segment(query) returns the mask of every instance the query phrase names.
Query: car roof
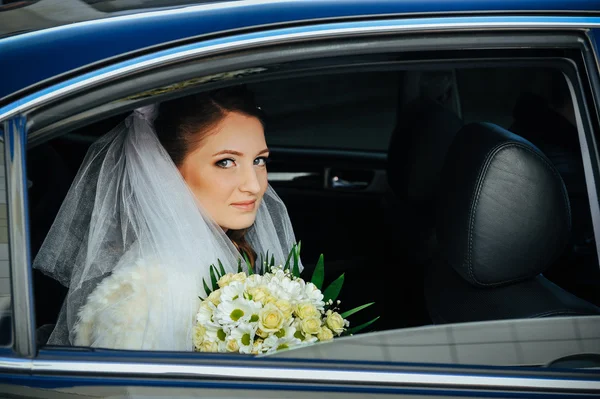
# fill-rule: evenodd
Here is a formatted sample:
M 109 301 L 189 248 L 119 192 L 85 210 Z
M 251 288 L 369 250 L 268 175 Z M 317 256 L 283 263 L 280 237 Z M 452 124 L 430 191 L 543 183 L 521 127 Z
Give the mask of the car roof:
M 35 83 L 96 62 L 154 46 L 204 35 L 216 34 L 220 32 L 255 29 L 259 27 L 288 25 L 316 21 L 324 22 L 379 17 L 491 14 L 511 15 L 528 13 L 586 15 L 600 9 L 600 0 L 549 0 L 542 2 L 538 0 L 361 0 L 247 0 L 216 2 L 175 0 L 176 7 L 165 7 L 166 2 L 161 0 L 145 0 L 140 3 L 146 8 L 139 10 L 127 10 L 118 8 L 119 0 L 109 2 L 116 5 L 112 11 L 98 11 L 98 7 L 94 8 L 97 14 L 67 12 L 72 5 L 87 6 L 102 3 L 96 0 L 43 0 L 27 6 L 0 12 L 0 27 L 10 25 L 12 30 L 2 32 L 6 37 L 0 37 L 0 53 L 3 58 L 0 89 L 0 100 Z M 35 19 L 24 12 L 39 5 L 45 4 L 45 16 L 51 26 L 36 31 Z M 78 17 L 84 21 L 76 22 Z

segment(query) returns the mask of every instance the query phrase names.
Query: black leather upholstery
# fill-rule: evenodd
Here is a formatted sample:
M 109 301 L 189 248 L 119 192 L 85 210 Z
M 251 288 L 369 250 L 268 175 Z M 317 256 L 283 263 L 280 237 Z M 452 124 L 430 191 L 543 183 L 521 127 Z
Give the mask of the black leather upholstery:
M 567 292 L 541 275 L 512 284 L 490 288 L 477 287 L 464 280 L 457 272 L 441 259 L 432 264 L 427 273 L 426 288 L 427 305 L 431 319 L 438 324 L 493 320 L 558 316 L 581 315 L 595 315 L 600 314 L 600 309 L 593 305 Z
M 440 248 L 448 262 L 470 283 L 481 286 L 497 285 L 532 277 L 542 272 L 562 251 L 570 231 L 570 209 L 566 190 L 557 172 L 543 154 L 529 142 L 499 127 L 489 124 L 471 124 L 461 130 L 450 149 L 442 176 L 441 200 L 438 204 L 437 232 Z
M 452 322 L 524 317 L 536 317 L 564 314 L 599 314 L 600 309 L 570 294 L 548 281 L 541 275 L 561 253 L 568 239 L 571 225 L 570 207 L 566 190 L 561 177 L 548 159 L 530 142 L 495 125 L 484 123 L 477 123 L 464 126 L 457 135 L 448 153 L 442 174 L 442 183 L 437 210 L 436 230 L 439 247 L 439 255 L 429 268 L 426 278 L 426 295 L 430 314 L 435 322 Z

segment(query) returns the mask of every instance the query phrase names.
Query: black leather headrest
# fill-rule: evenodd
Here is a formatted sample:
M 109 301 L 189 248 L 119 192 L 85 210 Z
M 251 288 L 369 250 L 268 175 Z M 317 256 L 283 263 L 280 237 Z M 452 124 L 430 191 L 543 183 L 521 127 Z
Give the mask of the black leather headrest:
M 493 286 L 521 280 L 535 276 L 546 270 L 561 253 L 570 233 L 571 218 L 569 202 L 564 184 L 559 174 L 546 157 L 530 142 L 495 125 L 486 123 L 475 123 L 463 127 L 457 135 L 449 150 L 442 174 L 442 182 L 437 211 L 437 233 L 442 256 L 464 279 L 477 286 Z
M 432 100 L 422 99 L 412 104 L 399 118 L 388 149 L 388 166 L 387 171 L 389 185 L 395 193 L 411 201 L 427 201 L 432 199 L 437 191 L 441 172 L 446 153 L 455 135 L 463 124 L 461 120 L 455 113 Z

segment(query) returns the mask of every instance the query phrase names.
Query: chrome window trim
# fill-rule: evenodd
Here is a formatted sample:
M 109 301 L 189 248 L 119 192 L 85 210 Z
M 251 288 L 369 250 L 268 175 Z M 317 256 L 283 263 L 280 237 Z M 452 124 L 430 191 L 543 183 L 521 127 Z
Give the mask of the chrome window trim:
M 71 84 L 35 98 L 7 111 L 0 115 L 0 121 L 55 100 L 70 93 L 90 87 L 162 64 L 180 62 L 201 56 L 209 56 L 221 52 L 234 50 L 239 51 L 258 45 L 271 45 L 286 42 L 310 39 L 328 39 L 351 35 L 435 32 L 460 31 L 500 30 L 521 29 L 540 29 L 549 30 L 556 29 L 585 30 L 591 28 L 600 28 L 600 18 L 592 18 L 597 22 L 546 22 L 542 21 L 532 22 L 466 22 L 409 24 L 405 21 L 397 20 L 389 25 L 353 27 L 330 29 L 321 29 L 322 25 L 312 26 L 313 31 L 282 34 L 271 36 L 240 40 L 235 40 L 235 36 L 231 37 L 232 41 L 225 43 L 175 52 L 99 74 L 78 82 Z M 195 44 L 201 45 L 201 42 Z
M 13 321 L 13 348 L 18 355 L 28 358 L 33 358 L 36 352 L 35 343 L 35 323 L 33 319 L 33 300 L 32 273 L 30 265 L 28 217 L 27 212 L 27 184 L 25 167 L 25 158 L 27 142 L 27 130 L 25 117 L 19 116 L 5 122 L 4 137 L 6 175 L 7 179 L 7 195 L 9 231 L 9 255 L 11 270 Z
M 115 376 L 149 378 L 165 377 L 200 378 L 214 380 L 240 380 L 256 382 L 280 382 L 306 384 L 315 383 L 354 385 L 375 384 L 388 387 L 393 386 L 425 386 L 433 388 L 470 389 L 497 389 L 581 392 L 600 392 L 600 381 L 588 374 L 587 378 L 565 379 L 548 377 L 481 376 L 439 372 L 433 373 L 413 372 L 345 370 L 320 368 L 246 367 L 240 366 L 194 365 L 124 362 L 63 361 L 12 359 L 0 359 L 0 369 L 4 372 L 29 372 L 38 375 L 71 375 L 76 374 L 90 376 Z

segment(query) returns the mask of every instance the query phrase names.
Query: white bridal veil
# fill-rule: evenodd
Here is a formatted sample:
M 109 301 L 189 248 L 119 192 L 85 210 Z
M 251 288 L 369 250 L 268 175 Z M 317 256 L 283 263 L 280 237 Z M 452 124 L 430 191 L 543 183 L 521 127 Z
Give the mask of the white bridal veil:
M 158 319 L 161 331 L 152 331 L 153 346 L 162 349 L 191 349 L 191 335 L 181 338 L 188 342 L 173 342 L 174 323 L 188 323 L 192 327 L 189 317 L 196 309 L 198 296 L 203 296 L 202 279 L 209 281 L 209 265 L 220 259 L 227 272 L 236 272 L 240 255 L 230 240 L 202 209 L 154 132 L 153 123 L 157 107 L 151 106 L 136 110 L 120 124 L 92 145 L 34 262 L 34 266 L 69 288 L 68 293 L 55 328 L 48 342 L 51 345 L 73 345 L 78 313 L 90 294 L 102 280 L 124 267 L 140 262 L 158 273 L 161 290 L 156 290 L 156 285 L 148 285 L 145 289 L 150 305 L 140 311 L 149 313 L 141 320 Z M 256 221 L 245 236 L 257 254 L 268 251 L 275 256 L 276 262 L 283 263 L 295 239 L 286 208 L 275 192 L 269 187 L 259 208 Z M 140 348 L 150 347 L 140 342 Z

